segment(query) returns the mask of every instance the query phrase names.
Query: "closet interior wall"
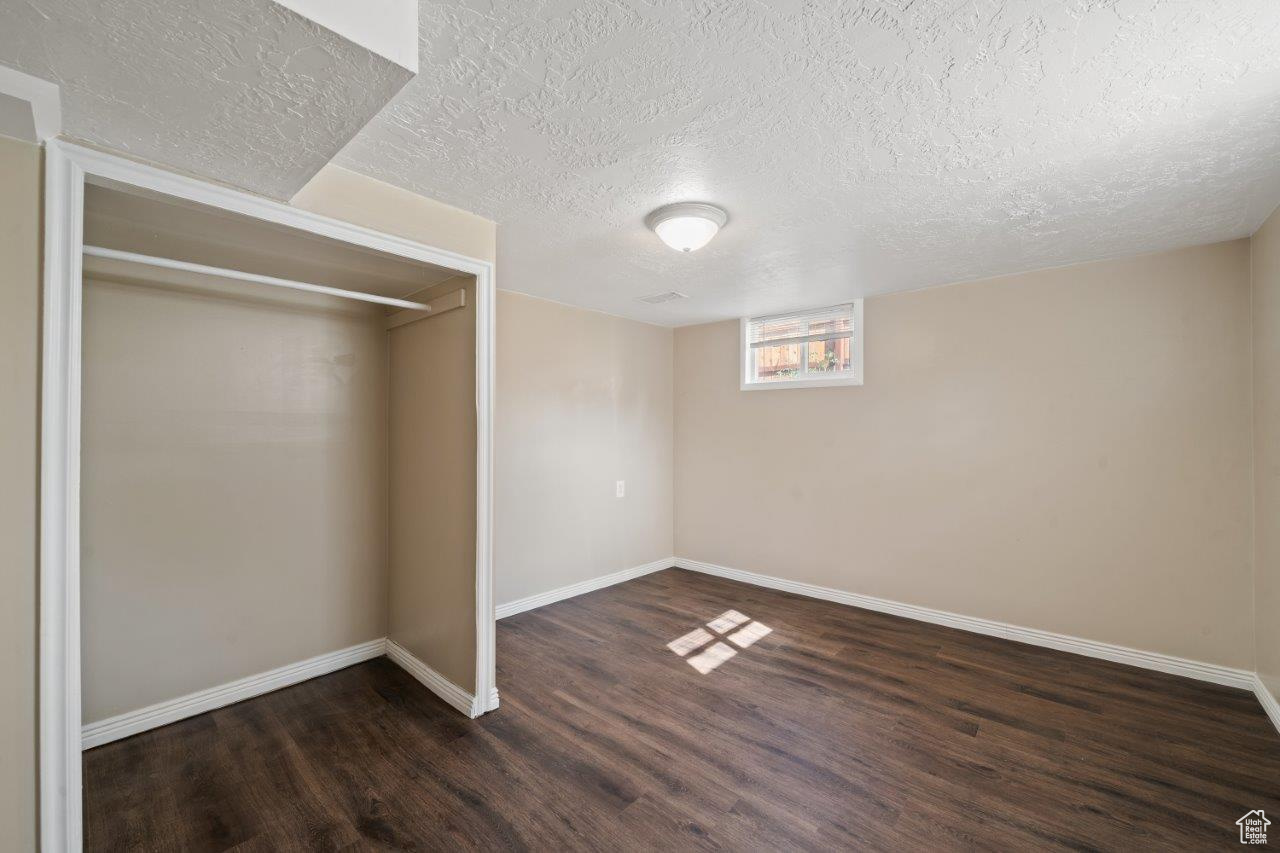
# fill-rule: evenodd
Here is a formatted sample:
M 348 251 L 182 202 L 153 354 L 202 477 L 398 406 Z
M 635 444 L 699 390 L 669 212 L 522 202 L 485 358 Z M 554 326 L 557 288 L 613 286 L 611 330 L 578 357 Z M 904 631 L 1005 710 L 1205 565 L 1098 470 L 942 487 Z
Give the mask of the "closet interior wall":
M 426 320 L 397 327 L 390 331 L 390 603 L 388 637 L 466 692 L 474 693 L 476 668 L 476 387 L 476 298 L 474 276 L 459 276 L 414 295 L 414 299 L 431 300 L 464 288 L 465 306 Z
M 82 710 L 87 724 L 388 635 L 392 625 L 393 481 L 433 508 L 456 500 L 470 507 L 470 527 L 457 533 L 472 543 L 464 608 L 448 583 L 418 597 L 446 601 L 469 616 L 465 637 L 417 624 L 429 647 L 415 650 L 424 660 L 469 643 L 474 661 L 475 507 L 474 309 L 468 352 L 446 353 L 450 342 L 467 343 L 447 326 L 464 322 L 457 310 L 388 330 L 386 306 L 87 256 L 84 275 L 82 437 Z M 460 288 L 453 272 L 207 209 L 90 185 L 85 196 L 85 245 L 404 298 L 427 287 L 442 293 Z M 429 399 L 438 366 L 414 361 L 418 351 L 458 369 L 470 359 L 471 373 L 447 379 L 468 386 L 466 406 Z M 418 448 L 451 447 L 470 435 L 470 467 L 458 485 L 433 467 L 440 459 Z M 414 582 L 417 575 L 454 580 L 413 547 L 402 551 L 401 582 Z M 398 438 L 391 419 L 409 400 L 424 411 L 409 437 Z M 472 489 L 466 499 L 454 489 L 448 502 L 434 493 L 453 485 Z M 413 342 L 414 350 L 392 362 L 400 341 Z M 421 524 L 422 512 L 402 509 L 400 515 Z

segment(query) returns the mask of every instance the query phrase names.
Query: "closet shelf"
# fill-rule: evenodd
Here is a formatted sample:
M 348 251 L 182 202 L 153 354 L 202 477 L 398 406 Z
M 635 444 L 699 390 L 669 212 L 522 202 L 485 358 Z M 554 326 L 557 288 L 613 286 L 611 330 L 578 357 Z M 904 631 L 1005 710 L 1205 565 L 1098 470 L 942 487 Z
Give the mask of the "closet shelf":
M 222 268 L 96 246 L 84 245 L 84 254 L 88 256 L 129 262 L 186 272 L 202 274 L 267 285 L 323 294 L 417 311 L 431 312 L 432 307 L 427 304 L 373 294 Z

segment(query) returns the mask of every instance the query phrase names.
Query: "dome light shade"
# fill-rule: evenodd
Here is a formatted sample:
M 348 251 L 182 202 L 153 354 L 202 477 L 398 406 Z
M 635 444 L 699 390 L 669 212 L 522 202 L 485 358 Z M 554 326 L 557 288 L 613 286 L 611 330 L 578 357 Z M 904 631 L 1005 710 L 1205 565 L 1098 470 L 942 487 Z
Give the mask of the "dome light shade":
M 662 207 L 650 213 L 646 218 L 646 223 L 670 248 L 686 253 L 698 250 L 707 244 L 728 221 L 727 213 L 723 209 L 713 205 L 701 203 L 678 203 Z

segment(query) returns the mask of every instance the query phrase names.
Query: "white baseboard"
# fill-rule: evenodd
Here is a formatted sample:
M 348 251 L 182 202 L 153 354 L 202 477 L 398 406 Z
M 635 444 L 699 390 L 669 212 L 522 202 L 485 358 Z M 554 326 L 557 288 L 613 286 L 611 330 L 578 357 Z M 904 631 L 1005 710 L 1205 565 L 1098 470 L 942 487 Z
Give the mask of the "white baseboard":
M 88 749 L 267 693 L 365 661 L 382 656 L 385 652 L 386 641 L 381 638 L 237 680 L 86 725 L 82 729 L 82 749 Z
M 1238 688 L 1254 689 L 1255 677 L 1253 672 L 1146 651 L 908 604 L 726 567 L 691 559 L 675 558 L 677 567 L 759 586 L 991 636 L 1058 650 Z
M 423 662 L 394 640 L 388 639 L 386 643 L 386 653 L 389 658 L 452 707 L 471 718 L 477 717 L 484 713 L 497 707 L 497 688 L 492 689 L 487 705 L 480 701 L 478 697 L 460 687 Z
M 1254 675 L 1253 689 L 1255 694 L 1274 727 L 1280 732 L 1280 703 L 1258 676 Z
M 675 559 L 669 557 L 638 566 L 621 570 L 613 573 L 562 587 L 497 606 L 495 611 L 497 620 L 523 612 L 600 589 L 649 574 L 675 565 Z

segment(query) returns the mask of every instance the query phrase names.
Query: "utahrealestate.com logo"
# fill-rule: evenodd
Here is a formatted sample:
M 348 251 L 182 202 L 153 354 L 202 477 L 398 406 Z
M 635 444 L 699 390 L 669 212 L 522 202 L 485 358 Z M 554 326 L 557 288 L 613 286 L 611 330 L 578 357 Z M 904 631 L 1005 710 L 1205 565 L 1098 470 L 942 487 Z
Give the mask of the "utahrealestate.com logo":
M 1267 828 L 1270 823 L 1263 810 L 1257 809 L 1246 814 L 1236 821 L 1240 832 L 1240 844 L 1267 845 Z

